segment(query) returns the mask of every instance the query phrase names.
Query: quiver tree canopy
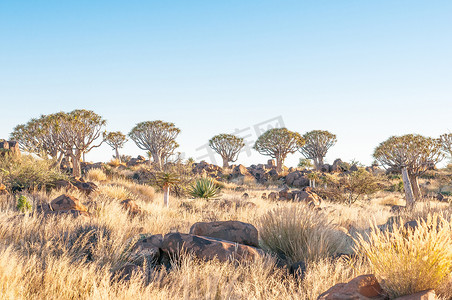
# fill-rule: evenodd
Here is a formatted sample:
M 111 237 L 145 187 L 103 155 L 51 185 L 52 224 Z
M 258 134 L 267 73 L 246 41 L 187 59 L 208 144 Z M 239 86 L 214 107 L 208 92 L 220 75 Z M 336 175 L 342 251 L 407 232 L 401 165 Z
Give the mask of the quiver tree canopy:
M 316 170 L 320 170 L 323 164 L 323 160 L 326 154 L 331 147 L 337 142 L 336 135 L 333 134 L 327 131 L 317 130 L 316 130 L 305 133 L 303 136 L 305 143 L 299 150 L 303 155 L 307 159 L 313 159 Z
M 179 146 L 175 140 L 180 132 L 179 128 L 175 127 L 174 123 L 166 122 L 159 120 L 155 121 L 147 121 L 139 123 L 133 128 L 129 134 L 129 136 L 141 150 L 149 151 L 157 167 L 161 169 L 167 158 L 173 154 L 175 149 Z
M 209 140 L 209 146 L 221 156 L 223 160 L 223 168 L 227 168 L 229 162 L 234 162 L 237 160 L 239 152 L 242 150 L 245 145 L 243 138 L 238 137 L 231 134 L 220 134 L 215 136 Z
M 288 154 L 295 153 L 301 147 L 305 144 L 305 141 L 301 135 L 297 132 L 293 132 L 285 128 L 275 128 L 267 131 L 262 134 L 257 140 L 253 148 L 261 154 L 269 156 L 276 159 L 277 165 L 277 171 L 281 172 L 284 161 Z

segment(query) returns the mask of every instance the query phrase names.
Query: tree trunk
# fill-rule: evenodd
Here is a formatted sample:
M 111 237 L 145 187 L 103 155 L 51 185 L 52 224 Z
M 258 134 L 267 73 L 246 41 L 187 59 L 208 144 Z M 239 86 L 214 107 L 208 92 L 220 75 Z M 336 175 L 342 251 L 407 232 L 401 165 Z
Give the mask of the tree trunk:
M 406 167 L 402 168 L 402 177 L 405 191 L 406 201 L 406 206 L 411 208 L 412 207 L 414 206 L 414 196 L 411 183 L 409 177 L 408 172 Z
M 277 157 L 276 160 L 276 169 L 277 173 L 281 173 L 282 171 L 283 163 L 284 159 L 279 157 Z
M 118 159 L 121 164 L 121 158 L 120 158 L 118 149 L 116 146 L 115 151 L 116 159 Z
M 414 174 L 409 174 L 409 176 L 412 188 L 415 201 L 419 201 L 422 197 L 422 194 L 419 185 L 417 176 Z
M 223 161 L 223 169 L 225 169 L 229 167 L 229 161 L 227 157 L 222 157 Z
M 320 171 L 324 163 L 323 158 L 324 157 L 318 157 L 317 159 L 319 168 L 318 170 Z
M 169 207 L 169 185 L 164 185 L 163 189 L 164 195 L 164 206 Z
M 158 169 L 158 170 L 162 170 L 162 162 L 160 156 L 156 153 L 152 153 L 152 156 L 154 163 Z
M 71 158 L 73 170 L 73 176 L 77 178 L 81 177 L 81 165 L 80 161 L 81 157 L 81 152 L 77 151 L 76 154 L 71 153 Z

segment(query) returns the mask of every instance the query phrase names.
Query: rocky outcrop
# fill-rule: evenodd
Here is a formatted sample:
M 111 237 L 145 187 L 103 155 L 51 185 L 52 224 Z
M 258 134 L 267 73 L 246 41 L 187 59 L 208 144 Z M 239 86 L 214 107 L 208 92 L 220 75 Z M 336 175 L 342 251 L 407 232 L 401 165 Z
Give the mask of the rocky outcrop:
M 217 221 L 215 222 L 198 222 L 192 225 L 190 230 L 190 234 L 220 239 L 238 243 L 251 246 L 258 247 L 258 232 L 256 228 L 251 224 L 238 221 Z
M 3 156 L 7 154 L 11 154 L 13 156 L 20 156 L 21 152 L 20 154 L 19 143 L 16 141 L 12 141 L 0 140 L 0 156 Z
M 51 201 L 50 206 L 52 211 L 54 211 L 77 210 L 86 212 L 87 208 L 76 198 L 72 196 L 65 194 L 64 194 L 60 196 Z

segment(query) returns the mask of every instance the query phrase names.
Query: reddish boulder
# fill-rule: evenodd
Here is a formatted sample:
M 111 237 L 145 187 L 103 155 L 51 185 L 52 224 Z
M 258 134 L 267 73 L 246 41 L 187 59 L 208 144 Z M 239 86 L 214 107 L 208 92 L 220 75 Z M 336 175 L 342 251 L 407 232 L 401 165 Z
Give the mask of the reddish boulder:
M 87 208 L 76 198 L 72 196 L 65 194 L 64 194 L 54 199 L 50 204 L 50 205 L 53 211 L 57 211 L 74 210 L 87 212 Z
M 426 290 L 410 295 L 408 295 L 396 298 L 395 300 L 436 300 L 438 299 L 434 290 Z
M 317 300 L 333 300 L 358 299 L 356 300 L 377 299 L 382 300 L 386 298 L 383 291 L 375 276 L 373 275 L 362 275 L 355 278 L 347 283 L 341 283 L 337 284 L 319 296 Z

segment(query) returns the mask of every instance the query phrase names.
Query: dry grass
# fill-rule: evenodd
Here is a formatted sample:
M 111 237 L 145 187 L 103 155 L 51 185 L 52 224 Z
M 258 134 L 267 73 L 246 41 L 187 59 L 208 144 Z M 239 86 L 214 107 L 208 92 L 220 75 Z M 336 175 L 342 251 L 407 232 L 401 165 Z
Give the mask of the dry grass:
M 107 180 L 107 176 L 103 170 L 98 168 L 94 168 L 96 169 L 91 169 L 86 172 L 85 176 L 88 181 L 103 182 Z
M 347 282 L 358 275 L 371 272 L 369 262 L 361 258 L 332 260 L 329 256 L 337 252 L 344 252 L 345 233 L 337 230 L 337 225 L 367 229 L 372 222 L 384 224 L 391 215 L 388 207 L 382 204 L 390 194 L 378 194 L 376 200 L 359 202 L 349 206 L 324 201 L 321 212 L 313 211 L 299 203 L 265 200 L 260 197 L 263 192 L 268 194 L 276 189 L 250 183 L 245 187 L 250 199 L 241 199 L 243 192 L 233 191 L 238 185 L 226 183 L 220 200 L 190 199 L 171 197 L 169 208 L 163 207 L 163 195 L 155 192 L 152 187 L 121 178 L 114 178 L 105 182 L 98 177 L 90 177 L 99 184 L 99 193 L 88 196 L 77 191 L 70 192 L 88 206 L 96 204 L 95 217 L 88 221 L 63 217 L 43 219 L 35 215 L 22 216 L 15 210 L 15 202 L 12 197 L 0 196 L 0 299 L 7 299 L 243 299 L 317 299 L 318 295 L 338 282 Z M 278 253 L 282 248 L 293 252 L 292 260 L 307 259 L 307 270 L 303 280 L 288 274 L 286 269 L 275 267 L 275 257 L 267 256 L 252 263 L 221 263 L 217 261 L 202 262 L 188 255 L 175 262 L 171 271 L 159 270 L 148 267 L 143 274 L 138 273 L 129 281 L 111 281 L 112 272 L 129 261 L 127 246 L 140 234 L 156 234 L 177 231 L 187 233 L 194 222 L 218 220 L 238 220 L 259 226 L 262 241 L 272 241 L 271 254 Z M 54 199 L 63 192 L 54 190 L 47 192 L 43 190 L 23 193 L 34 205 Z M 445 209 L 446 205 L 422 203 L 406 218 L 421 217 Z M 119 201 L 131 197 L 143 208 L 144 214 L 131 217 L 121 206 Z M 431 241 L 444 237 L 439 234 L 431 237 Z M 256 206 L 246 206 L 249 201 Z
M 347 237 L 343 232 L 338 230 L 323 214 L 316 211 L 301 203 L 289 206 L 278 208 L 268 212 L 262 216 L 258 223 L 260 236 L 263 247 L 280 255 L 287 258 L 292 263 L 302 261 L 316 261 L 333 256 L 338 253 L 349 252 L 347 248 Z
M 428 215 L 427 219 L 417 219 L 419 225 L 414 229 L 408 229 L 403 226 L 404 222 L 394 223 L 392 230 L 383 232 L 376 228 L 371 233 L 368 238 L 359 237 L 358 242 L 358 251 L 365 254 L 381 284 L 391 297 L 395 297 L 411 294 L 428 289 L 436 289 L 449 282 L 452 269 L 452 239 L 451 235 L 452 225 L 440 215 Z

